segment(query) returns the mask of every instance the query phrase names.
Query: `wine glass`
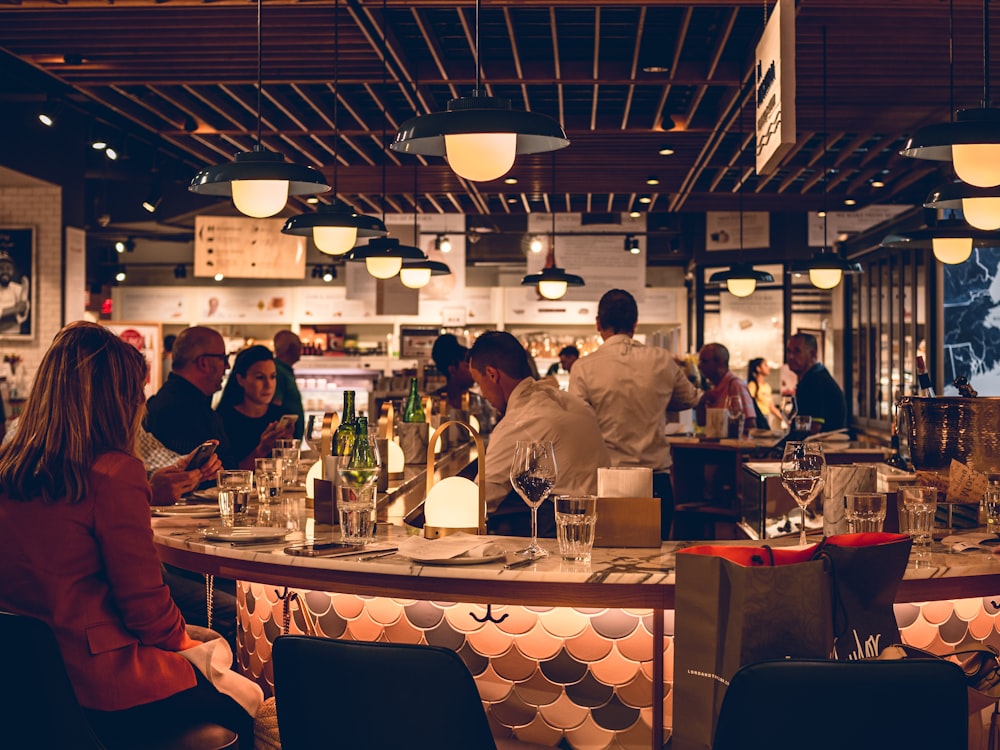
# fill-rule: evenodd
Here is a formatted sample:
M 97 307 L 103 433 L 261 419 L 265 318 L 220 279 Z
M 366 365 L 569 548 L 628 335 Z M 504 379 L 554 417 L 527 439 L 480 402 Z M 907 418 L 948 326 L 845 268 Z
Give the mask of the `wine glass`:
M 516 553 L 531 559 L 547 556 L 548 552 L 537 544 L 537 509 L 548 496 L 554 487 L 557 476 L 557 466 L 552 441 L 542 442 L 517 441 L 510 471 L 510 479 L 513 487 L 532 510 L 532 525 L 531 542 L 526 548 Z
M 729 437 L 739 439 L 743 436 L 746 416 L 745 418 L 744 404 L 741 395 L 729 395 L 726 400 L 726 408 L 728 413 L 729 425 Z
M 806 545 L 806 507 L 822 488 L 825 480 L 824 476 L 825 460 L 820 442 L 812 442 L 790 441 L 786 443 L 781 463 L 782 484 L 800 507 L 802 514 L 800 537 L 800 544 Z
M 783 416 L 783 420 L 788 430 L 791 429 L 795 415 L 797 414 L 797 402 L 794 394 L 782 394 L 779 409 Z

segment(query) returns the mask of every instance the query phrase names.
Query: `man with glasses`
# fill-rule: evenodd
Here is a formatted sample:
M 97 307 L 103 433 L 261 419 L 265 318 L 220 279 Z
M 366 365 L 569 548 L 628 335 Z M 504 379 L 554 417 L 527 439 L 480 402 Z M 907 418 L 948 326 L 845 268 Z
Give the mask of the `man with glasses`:
M 233 456 L 221 417 L 212 409 L 211 401 L 213 394 L 221 388 L 224 376 L 229 366 L 229 359 L 222 336 L 215 330 L 205 327 L 190 327 L 178 335 L 172 350 L 172 369 L 163 387 L 147 401 L 146 429 L 166 447 L 179 454 L 188 454 L 203 442 L 212 439 L 220 441 L 216 452 L 225 468 L 253 468 L 238 465 L 237 457 Z

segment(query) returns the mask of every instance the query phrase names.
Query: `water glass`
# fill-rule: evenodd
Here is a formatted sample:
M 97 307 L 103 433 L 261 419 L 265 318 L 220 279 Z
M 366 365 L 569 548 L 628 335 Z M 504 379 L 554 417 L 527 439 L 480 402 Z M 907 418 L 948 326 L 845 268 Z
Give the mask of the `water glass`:
M 281 459 L 282 482 L 284 487 L 298 487 L 298 470 L 300 459 L 299 441 L 292 439 L 276 439 L 272 453 L 272 458 Z
M 254 482 L 257 490 L 258 501 L 262 507 L 279 502 L 282 494 L 282 472 L 280 459 L 272 458 L 255 458 Z
M 597 497 L 593 495 L 560 495 L 555 498 L 555 514 L 557 537 L 560 553 L 562 559 L 590 563 L 597 519 Z
M 985 511 L 987 530 L 991 533 L 1000 534 L 1000 484 L 991 483 L 985 491 L 983 497 L 982 503 Z
M 808 415 L 795 415 L 793 422 L 793 431 L 801 433 L 810 433 L 812 430 L 812 417 Z
M 845 515 L 849 533 L 882 532 L 886 511 L 886 493 L 846 493 L 845 498 Z
M 915 558 L 929 557 L 937 503 L 938 489 L 928 486 L 913 485 L 900 487 L 898 494 L 899 500 L 897 504 L 899 519 L 899 531 L 908 534 L 913 538 Z
M 253 472 L 246 470 L 220 470 L 217 475 L 218 497 L 221 521 L 224 526 L 238 526 L 249 525 L 249 502 L 253 487 Z

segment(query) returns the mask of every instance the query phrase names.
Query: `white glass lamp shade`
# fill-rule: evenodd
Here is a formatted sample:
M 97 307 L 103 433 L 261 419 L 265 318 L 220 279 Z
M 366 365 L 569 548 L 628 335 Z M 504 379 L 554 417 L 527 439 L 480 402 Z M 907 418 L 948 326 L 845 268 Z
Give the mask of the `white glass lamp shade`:
M 387 470 L 389 474 L 400 474 L 404 471 L 405 465 L 404 454 L 402 449 L 396 440 L 387 440 L 387 456 L 386 460 Z
M 961 202 L 964 216 L 966 220 L 970 225 L 979 229 L 990 231 L 1000 229 L 1000 196 L 996 197 L 985 197 L 963 198 Z
M 838 269 L 819 268 L 819 269 L 809 269 L 809 278 L 811 283 L 816 287 L 822 289 L 832 289 L 839 285 L 842 279 L 843 274 L 842 270 Z
M 477 432 L 481 431 L 480 430 L 480 422 L 478 418 L 474 415 L 470 414 L 468 418 L 469 425 Z
M 953 144 L 951 148 L 953 165 L 957 176 L 965 183 L 979 187 L 992 187 L 1000 185 L 1000 144 L 978 143 L 980 144 Z
M 289 182 L 285 180 L 233 180 L 232 185 L 232 198 L 237 209 L 245 215 L 257 218 L 264 218 L 272 216 L 281 211 L 286 205 L 289 191 Z
M 546 299 L 555 300 L 561 299 L 565 294 L 567 290 L 567 281 L 550 280 L 548 281 L 541 281 L 537 284 L 539 294 Z
M 312 231 L 314 244 L 322 252 L 329 255 L 341 255 L 351 250 L 356 244 L 358 237 L 358 227 L 315 226 Z
M 369 257 L 365 259 L 367 272 L 375 278 L 384 279 L 388 279 L 393 277 L 398 274 L 402 266 L 402 257 Z
M 729 293 L 737 297 L 746 297 L 751 295 L 756 289 L 757 283 L 755 279 L 745 278 L 731 278 L 726 281 Z
M 973 241 L 972 237 L 949 238 L 935 237 L 932 241 L 933 254 L 938 261 L 947 264 L 959 264 L 965 262 L 971 255 L 973 247 Z
M 447 161 L 452 170 L 461 177 L 474 181 L 488 181 L 496 179 L 507 173 L 514 164 L 517 147 L 517 133 L 461 133 L 459 134 L 448 134 L 444 136 Z
M 465 478 L 453 476 L 443 479 L 432 487 L 424 502 L 425 525 L 438 528 L 461 529 L 473 529 L 479 527 L 479 488 L 475 483 Z
M 430 268 L 412 268 L 402 267 L 399 273 L 401 283 L 408 288 L 419 289 L 424 287 L 429 283 L 432 273 Z
M 305 484 L 306 496 L 309 498 L 315 498 L 314 487 L 314 483 L 316 479 L 322 479 L 323 475 L 323 461 L 316 461 L 309 469 L 306 476 Z

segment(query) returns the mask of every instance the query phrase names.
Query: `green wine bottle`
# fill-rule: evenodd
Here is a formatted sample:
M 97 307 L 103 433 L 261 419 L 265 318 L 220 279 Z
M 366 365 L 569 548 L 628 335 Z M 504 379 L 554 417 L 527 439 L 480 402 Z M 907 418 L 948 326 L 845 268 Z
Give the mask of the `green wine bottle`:
M 342 473 L 352 487 L 360 489 L 371 485 L 376 481 L 379 471 L 379 464 L 372 449 L 368 434 L 368 419 L 364 416 L 360 416 L 355 420 L 354 431 L 354 437 L 351 455 L 346 473 L 342 469 Z
M 340 424 L 334 434 L 333 449 L 334 455 L 347 456 L 351 455 L 355 437 L 355 390 L 344 390 L 344 404 Z
M 403 413 L 403 422 L 418 423 L 424 423 L 427 421 L 421 398 L 418 390 L 417 377 L 411 378 L 409 395 Z

